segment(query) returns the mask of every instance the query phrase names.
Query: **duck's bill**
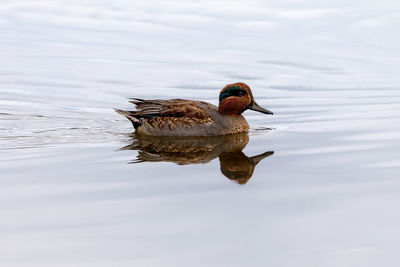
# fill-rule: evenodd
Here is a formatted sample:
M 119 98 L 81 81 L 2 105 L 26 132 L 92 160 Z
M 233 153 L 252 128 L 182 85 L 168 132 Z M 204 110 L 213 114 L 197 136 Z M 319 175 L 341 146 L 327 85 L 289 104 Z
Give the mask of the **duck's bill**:
M 254 101 L 253 102 L 249 107 L 249 109 L 260 112 L 266 114 L 274 115 L 273 114 L 273 112 L 264 108 L 260 106 Z

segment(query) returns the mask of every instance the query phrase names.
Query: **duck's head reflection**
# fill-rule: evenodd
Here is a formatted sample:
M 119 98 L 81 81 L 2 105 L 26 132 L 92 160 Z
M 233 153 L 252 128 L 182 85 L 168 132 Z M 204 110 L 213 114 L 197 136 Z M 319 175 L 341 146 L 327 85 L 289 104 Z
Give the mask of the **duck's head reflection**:
M 218 157 L 220 162 L 220 169 L 222 174 L 231 180 L 240 184 L 244 184 L 250 179 L 253 174 L 255 166 L 263 159 L 274 154 L 272 150 L 248 158 L 242 151 L 248 143 L 249 138 L 247 133 L 238 133 L 240 134 L 210 137 L 183 138 L 159 137 L 154 137 L 134 135 L 132 144 L 121 148 L 121 150 L 138 150 L 137 158 L 129 163 L 152 162 L 172 162 L 181 165 L 207 163 Z

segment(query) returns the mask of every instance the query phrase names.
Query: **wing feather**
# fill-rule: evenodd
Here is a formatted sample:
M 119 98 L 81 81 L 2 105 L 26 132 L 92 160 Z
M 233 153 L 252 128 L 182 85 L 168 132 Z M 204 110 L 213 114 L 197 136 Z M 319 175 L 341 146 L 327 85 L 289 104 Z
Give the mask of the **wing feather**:
M 201 123 L 204 122 L 208 122 L 211 120 L 205 109 L 199 106 L 199 102 L 195 101 L 179 99 L 163 100 L 147 100 L 136 98 L 129 98 L 129 102 L 136 106 L 136 111 L 131 111 L 115 110 L 129 119 L 136 129 L 145 122 L 153 126 L 157 125 L 160 128 L 166 125 L 171 129 L 178 125 L 184 125 L 189 126 L 195 122 Z

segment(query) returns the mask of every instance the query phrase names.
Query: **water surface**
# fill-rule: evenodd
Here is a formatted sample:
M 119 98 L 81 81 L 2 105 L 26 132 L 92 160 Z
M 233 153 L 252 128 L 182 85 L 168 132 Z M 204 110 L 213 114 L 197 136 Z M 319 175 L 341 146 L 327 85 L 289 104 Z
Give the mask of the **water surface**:
M 399 223 L 400 161 L 398 154 L 400 130 L 400 96 L 399 3 L 395 1 L 324 1 L 250 1 L 165 2 L 161 1 L 15 1 L 3 1 L 0 10 L 0 184 L 0 262 L 2 266 L 332 266 L 389 266 L 400 262 L 398 227 Z M 235 139 L 181 140 L 140 140 L 132 134 L 132 125 L 111 108 L 132 109 L 126 98 L 187 98 L 217 103 L 217 94 L 226 84 L 240 81 L 249 84 L 258 103 L 274 112 L 273 117 L 246 110 L 251 132 Z

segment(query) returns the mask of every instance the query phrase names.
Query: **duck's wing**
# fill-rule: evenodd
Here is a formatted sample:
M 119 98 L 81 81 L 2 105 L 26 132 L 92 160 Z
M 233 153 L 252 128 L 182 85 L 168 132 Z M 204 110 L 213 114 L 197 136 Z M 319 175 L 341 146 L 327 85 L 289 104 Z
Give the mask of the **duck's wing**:
M 139 127 L 144 122 L 142 121 L 161 122 L 167 120 L 179 122 L 184 121 L 188 122 L 189 120 L 198 121 L 208 120 L 209 116 L 204 108 L 200 107 L 198 101 L 185 100 L 181 99 L 161 100 L 146 100 L 135 98 L 129 98 L 130 102 L 136 105 L 136 111 L 128 111 L 116 109 L 116 111 L 129 119 L 135 128 Z

